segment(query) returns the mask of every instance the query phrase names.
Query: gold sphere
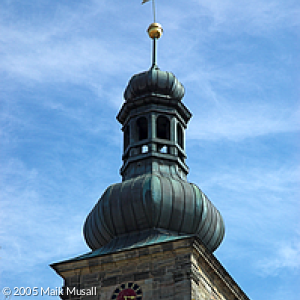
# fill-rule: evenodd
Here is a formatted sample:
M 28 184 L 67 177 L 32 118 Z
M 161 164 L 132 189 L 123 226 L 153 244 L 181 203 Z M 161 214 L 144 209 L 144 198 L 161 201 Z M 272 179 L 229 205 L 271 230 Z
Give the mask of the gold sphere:
M 158 23 L 153 23 L 148 27 L 148 31 L 147 29 L 150 38 L 154 39 L 155 38 L 160 38 L 163 32 L 162 26 Z

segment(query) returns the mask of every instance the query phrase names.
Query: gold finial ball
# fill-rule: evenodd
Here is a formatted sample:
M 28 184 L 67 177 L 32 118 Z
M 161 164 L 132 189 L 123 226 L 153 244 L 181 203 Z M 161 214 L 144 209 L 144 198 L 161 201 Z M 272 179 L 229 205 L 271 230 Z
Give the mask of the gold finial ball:
M 149 27 L 147 31 L 148 31 L 149 37 L 153 39 L 156 38 L 160 38 L 163 32 L 162 26 L 158 23 L 151 23 Z

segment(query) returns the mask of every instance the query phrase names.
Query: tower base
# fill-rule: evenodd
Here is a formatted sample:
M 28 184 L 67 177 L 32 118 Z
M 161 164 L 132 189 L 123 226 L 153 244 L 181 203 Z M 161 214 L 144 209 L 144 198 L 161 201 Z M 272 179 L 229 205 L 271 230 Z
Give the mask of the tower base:
M 205 248 L 197 237 L 193 236 L 178 237 L 173 236 L 156 243 L 146 241 L 145 246 L 133 246 L 129 249 L 95 256 L 95 251 L 74 259 L 53 264 L 51 266 L 64 280 L 62 299 L 80 300 L 156 300 L 160 299 L 167 300 L 249 300 L 247 296 L 227 272 L 214 255 Z

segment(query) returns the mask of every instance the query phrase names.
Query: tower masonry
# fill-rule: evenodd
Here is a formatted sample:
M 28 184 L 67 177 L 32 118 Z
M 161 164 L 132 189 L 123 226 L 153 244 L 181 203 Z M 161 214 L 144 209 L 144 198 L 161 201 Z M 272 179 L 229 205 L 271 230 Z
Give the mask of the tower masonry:
M 182 101 L 184 94 L 184 87 L 172 73 L 160 70 L 156 61 L 157 42 L 163 31 L 160 24 L 152 23 L 148 29 L 148 33 L 153 42 L 153 55 L 152 64 L 149 70 L 135 75 L 130 80 L 124 92 L 125 101 L 116 118 L 122 124 L 123 138 L 123 164 L 120 170 L 122 182 L 109 186 L 86 218 L 83 231 L 86 242 L 92 251 L 78 257 L 50 265 L 64 280 L 64 290 L 63 299 L 139 300 L 161 299 L 190 300 L 235 300 L 248 298 L 223 267 L 213 254 L 223 240 L 225 228 L 221 214 L 197 185 L 187 182 L 187 176 L 190 168 L 186 165 L 185 132 L 192 114 Z

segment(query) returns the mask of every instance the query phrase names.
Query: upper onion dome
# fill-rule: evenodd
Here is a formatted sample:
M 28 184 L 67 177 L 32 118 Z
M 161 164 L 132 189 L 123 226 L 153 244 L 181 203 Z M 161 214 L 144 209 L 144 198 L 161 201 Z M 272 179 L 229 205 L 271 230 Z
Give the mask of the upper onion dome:
M 176 176 L 171 177 L 156 173 L 157 174 L 145 174 L 108 187 L 86 219 L 84 227 L 84 237 L 89 247 L 93 250 L 98 249 L 106 245 L 117 237 L 126 236 L 130 239 L 130 235 L 146 230 L 155 229 L 160 229 L 172 232 L 177 235 L 196 235 L 200 238 L 202 242 L 210 251 L 214 251 L 220 244 L 224 236 L 225 228 L 223 220 L 219 212 L 201 190 L 195 185 L 183 180 Z
M 164 97 L 168 99 L 173 99 L 179 101 L 183 98 L 184 94 L 184 87 L 175 76 L 172 72 L 162 71 L 154 64 L 149 70 L 135 75 L 131 78 L 127 87 L 124 93 L 124 97 L 126 101 L 130 102 L 142 97 L 151 96 L 160 96 Z

